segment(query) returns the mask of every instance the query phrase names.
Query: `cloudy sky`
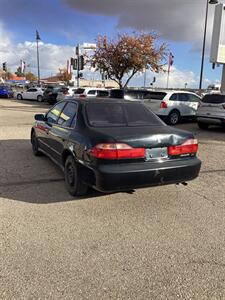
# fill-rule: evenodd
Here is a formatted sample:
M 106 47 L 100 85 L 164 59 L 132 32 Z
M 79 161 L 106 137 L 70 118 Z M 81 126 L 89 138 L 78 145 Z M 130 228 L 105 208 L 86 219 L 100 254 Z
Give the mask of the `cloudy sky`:
M 48 0 L 44 1 L 36 0 L 0 0 L 0 63 L 7 61 L 8 65 L 13 72 L 18 65 L 21 58 L 29 64 L 32 72 L 37 73 L 36 60 L 35 32 L 38 28 L 42 41 L 40 47 L 41 71 L 42 77 L 57 73 L 59 67 L 66 66 L 66 61 L 74 54 L 74 47 L 77 43 L 94 42 L 98 34 L 105 34 L 114 38 L 118 32 L 149 31 L 155 30 L 159 35 L 161 41 L 168 43 L 168 49 L 174 54 L 174 64 L 171 74 L 170 85 L 176 87 L 183 87 L 186 82 L 190 88 L 198 85 L 205 14 L 206 0 L 78 0 Z M 204 74 L 204 85 L 220 81 L 222 67 L 212 70 L 208 59 L 214 11 L 215 6 L 210 4 L 207 37 L 207 47 Z M 155 75 L 157 86 L 166 87 L 166 78 L 165 74 L 156 75 L 149 72 L 147 76 L 148 84 Z M 139 73 L 130 84 L 143 84 L 143 76 Z

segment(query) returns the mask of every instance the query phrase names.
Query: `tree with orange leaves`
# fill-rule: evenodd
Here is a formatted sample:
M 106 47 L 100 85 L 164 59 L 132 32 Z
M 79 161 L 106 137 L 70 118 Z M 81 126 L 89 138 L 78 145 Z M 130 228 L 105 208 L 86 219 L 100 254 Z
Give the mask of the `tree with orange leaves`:
M 143 72 L 145 68 L 149 69 L 155 72 L 163 71 L 164 60 L 166 55 L 166 46 L 164 43 L 156 47 L 157 39 L 157 35 L 153 33 L 142 33 L 133 35 L 123 34 L 118 35 L 117 40 L 110 40 L 105 36 L 99 36 L 97 42 L 97 47 L 95 52 L 92 57 L 92 65 L 102 72 L 106 74 L 109 79 L 113 80 L 119 84 L 120 88 L 125 88 L 134 75 L 139 72 Z M 122 79 L 126 76 L 125 80 Z

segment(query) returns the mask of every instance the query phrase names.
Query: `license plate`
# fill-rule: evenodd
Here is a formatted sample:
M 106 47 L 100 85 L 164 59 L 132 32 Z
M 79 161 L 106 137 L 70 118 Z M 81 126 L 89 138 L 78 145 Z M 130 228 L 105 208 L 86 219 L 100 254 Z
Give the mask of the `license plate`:
M 152 160 L 154 159 L 158 159 L 162 158 L 160 159 L 167 158 L 168 156 L 168 154 L 167 147 L 162 147 L 164 148 L 154 148 L 146 149 L 146 161 Z

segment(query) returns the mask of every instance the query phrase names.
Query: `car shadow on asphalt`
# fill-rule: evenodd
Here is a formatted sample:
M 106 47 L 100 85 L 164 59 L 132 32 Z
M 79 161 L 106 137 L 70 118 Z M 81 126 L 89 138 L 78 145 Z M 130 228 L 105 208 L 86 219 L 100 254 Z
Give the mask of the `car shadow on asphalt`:
M 15 99 L 10 99 L 11 103 L 16 102 L 14 103 L 18 103 L 28 106 L 35 107 L 39 107 L 44 108 L 52 106 L 46 101 L 40 102 L 39 102 L 35 100 L 31 100 L 27 99 L 23 100 L 19 100 L 14 98 Z
M 46 204 L 60 202 L 70 201 L 87 200 L 93 198 L 106 196 L 106 194 L 96 191 L 90 188 L 86 196 L 80 197 L 72 197 L 67 191 L 65 186 L 63 173 L 61 171 L 50 159 L 45 156 L 35 157 L 32 152 L 31 145 L 29 140 L 0 140 L 0 147 L 1 151 L 0 162 L 0 198 L 38 204 Z M 135 190 L 124 192 L 132 194 Z

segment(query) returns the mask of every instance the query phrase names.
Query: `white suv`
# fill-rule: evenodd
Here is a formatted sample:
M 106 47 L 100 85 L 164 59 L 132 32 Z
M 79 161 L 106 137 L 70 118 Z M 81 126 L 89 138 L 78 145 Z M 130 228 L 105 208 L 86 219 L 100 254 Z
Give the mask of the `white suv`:
M 107 89 L 101 88 L 97 88 L 93 87 L 91 88 L 79 88 L 75 91 L 74 96 L 77 97 L 81 98 L 92 97 L 96 98 L 97 97 L 108 97 L 109 95 L 109 91 Z
M 197 112 L 197 120 L 199 128 L 203 129 L 207 129 L 210 125 L 216 125 L 225 126 L 225 94 L 220 94 L 216 93 L 214 94 L 208 94 L 204 96 L 199 104 L 199 106 Z
M 60 101 L 64 100 L 69 97 L 73 96 L 77 89 L 74 87 L 64 87 L 62 86 L 58 92 L 57 99 L 56 98 L 57 102 Z
M 197 109 L 201 98 L 196 94 L 191 92 L 183 91 L 170 91 L 164 90 L 166 91 L 149 91 L 144 95 L 143 100 L 144 104 L 152 110 L 155 114 L 164 119 L 171 125 L 177 124 L 181 118 L 186 118 L 184 117 L 192 118 L 196 116 Z

